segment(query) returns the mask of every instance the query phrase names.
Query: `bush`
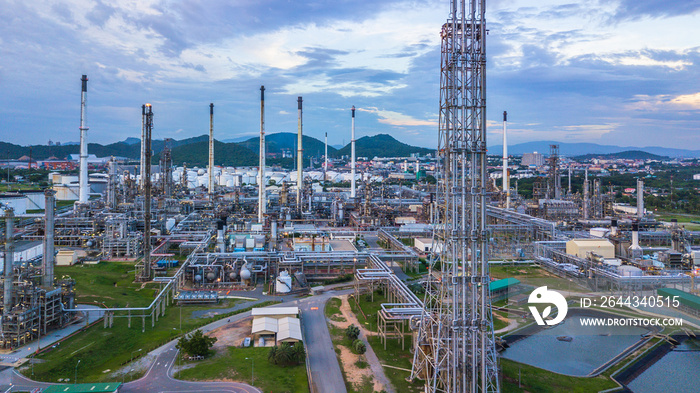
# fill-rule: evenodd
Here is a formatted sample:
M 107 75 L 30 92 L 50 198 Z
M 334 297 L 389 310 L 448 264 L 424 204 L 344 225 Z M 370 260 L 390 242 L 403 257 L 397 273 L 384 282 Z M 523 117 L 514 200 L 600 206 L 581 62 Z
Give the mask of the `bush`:
M 291 366 L 300 364 L 305 362 L 306 353 L 302 342 L 298 342 L 293 345 L 284 344 L 270 348 L 270 352 L 268 354 L 268 360 L 273 364 L 284 366 Z
M 366 351 L 366 347 L 363 341 L 359 339 L 356 339 L 353 343 L 352 345 L 355 353 L 360 354 L 364 354 Z
M 176 347 L 191 356 L 204 356 L 209 355 L 210 349 L 217 340 L 216 338 L 203 335 L 202 331 L 198 329 L 191 334 L 180 338 Z
M 352 341 L 353 341 L 357 340 L 360 334 L 360 332 L 359 327 L 358 327 L 353 324 L 349 326 L 348 326 L 345 331 L 345 335 Z

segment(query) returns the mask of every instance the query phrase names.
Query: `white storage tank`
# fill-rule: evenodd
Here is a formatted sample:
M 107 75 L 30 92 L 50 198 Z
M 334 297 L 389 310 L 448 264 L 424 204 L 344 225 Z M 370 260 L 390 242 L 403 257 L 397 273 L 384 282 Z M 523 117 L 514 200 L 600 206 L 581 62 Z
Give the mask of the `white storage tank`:
M 276 281 L 275 289 L 276 293 L 290 293 L 292 286 L 292 278 L 287 271 L 282 271 Z

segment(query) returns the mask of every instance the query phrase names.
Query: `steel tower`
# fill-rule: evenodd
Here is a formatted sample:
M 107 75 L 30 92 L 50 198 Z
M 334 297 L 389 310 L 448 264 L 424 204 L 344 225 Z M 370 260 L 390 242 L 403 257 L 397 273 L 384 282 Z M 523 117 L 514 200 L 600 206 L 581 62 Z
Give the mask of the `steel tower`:
M 488 262 L 488 233 L 486 225 L 487 185 L 489 178 L 487 172 L 485 76 L 485 0 L 452 0 L 449 18 L 442 28 L 439 134 L 438 138 L 439 162 L 438 210 L 435 237 L 442 246 L 438 257 L 432 260 L 425 296 L 425 309 L 421 318 L 411 378 L 423 378 L 426 383 L 426 392 L 499 392 L 498 369 L 488 285 L 490 278 Z

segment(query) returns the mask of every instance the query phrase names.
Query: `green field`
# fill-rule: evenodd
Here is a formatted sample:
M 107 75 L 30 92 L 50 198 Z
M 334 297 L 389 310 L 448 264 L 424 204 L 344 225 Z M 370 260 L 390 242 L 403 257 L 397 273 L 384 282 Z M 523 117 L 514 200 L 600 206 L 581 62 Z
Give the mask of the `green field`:
M 82 382 L 110 382 L 109 374 L 130 362 L 132 356 L 136 359 L 154 349 L 176 338 L 181 335 L 180 324 L 184 333 L 188 332 L 212 322 L 250 309 L 248 308 L 210 318 L 191 318 L 193 311 L 231 307 L 235 301 L 227 301 L 217 306 L 188 306 L 167 308 L 165 316 L 160 318 L 152 329 L 150 318 L 146 318 L 145 332 L 141 333 L 142 321 L 138 318 L 132 318 L 132 328 L 128 327 L 126 318 L 115 318 L 113 328 L 104 328 L 100 322 L 62 342 L 54 348 L 37 356 L 43 363 L 34 364 L 33 379 L 48 382 L 55 382 L 60 378 L 72 378 L 76 363 L 81 359 L 81 364 L 78 370 L 78 379 Z M 20 370 L 27 376 L 31 375 L 31 370 L 27 368 Z M 274 302 L 264 302 L 255 306 L 260 307 L 276 303 Z
M 134 282 L 134 262 L 102 262 L 96 265 L 55 266 L 55 277 L 69 276 L 76 280 L 76 301 L 83 303 L 103 303 L 109 307 L 141 307 L 148 306 L 154 299 L 160 284 L 148 284 L 143 289 L 141 283 Z
M 694 230 L 692 231 L 700 230 L 700 215 L 684 214 L 675 213 L 669 212 L 654 212 L 658 220 L 661 221 L 669 222 L 673 219 L 676 219 L 678 223 L 684 227 L 688 230 Z
M 196 366 L 182 371 L 175 376 L 180 379 L 196 381 L 203 380 L 234 380 L 250 384 L 253 371 L 254 373 L 253 386 L 260 388 L 263 392 L 280 393 L 309 392 L 308 383 L 305 364 L 289 367 L 278 366 L 268 362 L 267 358 L 270 348 L 246 348 L 230 347 L 208 359 L 196 362 Z
M 506 359 L 500 358 L 499 362 L 502 374 L 502 383 L 501 390 L 503 393 L 520 392 L 556 393 L 561 392 L 586 393 L 597 392 L 619 386 L 604 374 L 597 377 L 588 378 L 586 377 L 573 377 L 555 373 L 545 370 Z M 518 381 L 520 377 L 520 388 Z
M 528 266 L 524 265 L 494 265 L 490 266 L 491 278 L 502 279 L 512 277 L 517 279 L 523 284 L 537 287 L 546 285 L 550 288 L 557 289 L 562 291 L 585 292 L 589 291 L 588 288 L 580 286 L 575 282 L 561 278 L 544 270 L 539 267 Z

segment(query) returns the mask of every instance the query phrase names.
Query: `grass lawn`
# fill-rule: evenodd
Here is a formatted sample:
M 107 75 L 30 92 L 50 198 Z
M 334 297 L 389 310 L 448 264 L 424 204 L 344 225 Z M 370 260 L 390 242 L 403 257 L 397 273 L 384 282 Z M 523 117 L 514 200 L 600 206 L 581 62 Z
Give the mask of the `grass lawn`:
M 503 393 L 528 391 L 541 393 L 558 392 L 590 393 L 608 389 L 619 386 L 604 374 L 597 377 L 590 378 L 584 377 L 575 377 L 558 374 L 545 370 L 506 359 L 500 358 L 499 362 L 502 372 L 502 383 L 501 390 Z M 519 371 L 520 376 L 521 388 L 518 387 Z
M 176 375 L 177 378 L 194 381 L 201 380 L 212 380 L 229 379 L 251 384 L 251 373 L 254 372 L 254 380 L 253 385 L 265 392 L 280 393 L 309 392 L 308 383 L 305 364 L 289 367 L 278 366 L 268 362 L 267 358 L 270 348 L 257 348 L 251 347 L 247 348 L 229 347 L 225 352 L 217 354 L 211 358 L 194 363 L 195 367 L 184 370 Z
M 160 284 L 149 284 L 141 290 L 141 284 L 134 282 L 134 262 L 102 262 L 94 265 L 55 266 L 55 277 L 68 276 L 76 280 L 76 298 L 79 303 L 103 303 L 110 307 L 141 307 L 150 305 L 155 296 Z
M 689 230 L 700 230 L 700 224 L 696 224 L 700 221 L 700 215 L 685 214 L 681 214 L 668 212 L 654 212 L 654 213 L 660 221 L 664 221 L 669 222 L 673 219 L 676 219 L 678 223 L 684 227 Z M 695 221 L 695 224 L 690 222 Z
M 181 335 L 179 307 L 166 308 L 166 315 L 160 318 L 153 329 L 149 318 L 147 318 L 145 332 L 141 332 L 142 321 L 138 318 L 132 318 L 132 327 L 128 329 L 127 318 L 115 318 L 113 328 L 104 328 L 101 322 L 60 343 L 55 349 L 39 354 L 37 358 L 45 361 L 34 365 L 34 379 L 47 382 L 55 382 L 60 378 L 73 378 L 76 363 L 81 360 L 77 378 L 81 382 L 106 382 L 110 380 L 108 370 L 115 371 L 130 361 L 132 357 L 137 358 Z M 233 306 L 234 301 L 227 301 L 215 307 L 209 306 L 182 306 L 182 331 L 187 332 L 212 322 L 248 310 L 246 309 L 220 315 L 214 318 L 191 318 L 192 311 Z M 26 368 L 21 371 L 26 375 L 31 375 L 30 369 Z M 257 306 L 258 308 L 275 302 L 266 302 Z
M 490 267 L 491 276 L 496 279 L 502 279 L 512 277 L 517 279 L 523 284 L 537 287 L 546 285 L 551 289 L 556 289 L 564 291 L 579 291 L 588 292 L 588 288 L 580 286 L 574 282 L 556 276 L 536 266 L 512 265 L 496 265 Z

